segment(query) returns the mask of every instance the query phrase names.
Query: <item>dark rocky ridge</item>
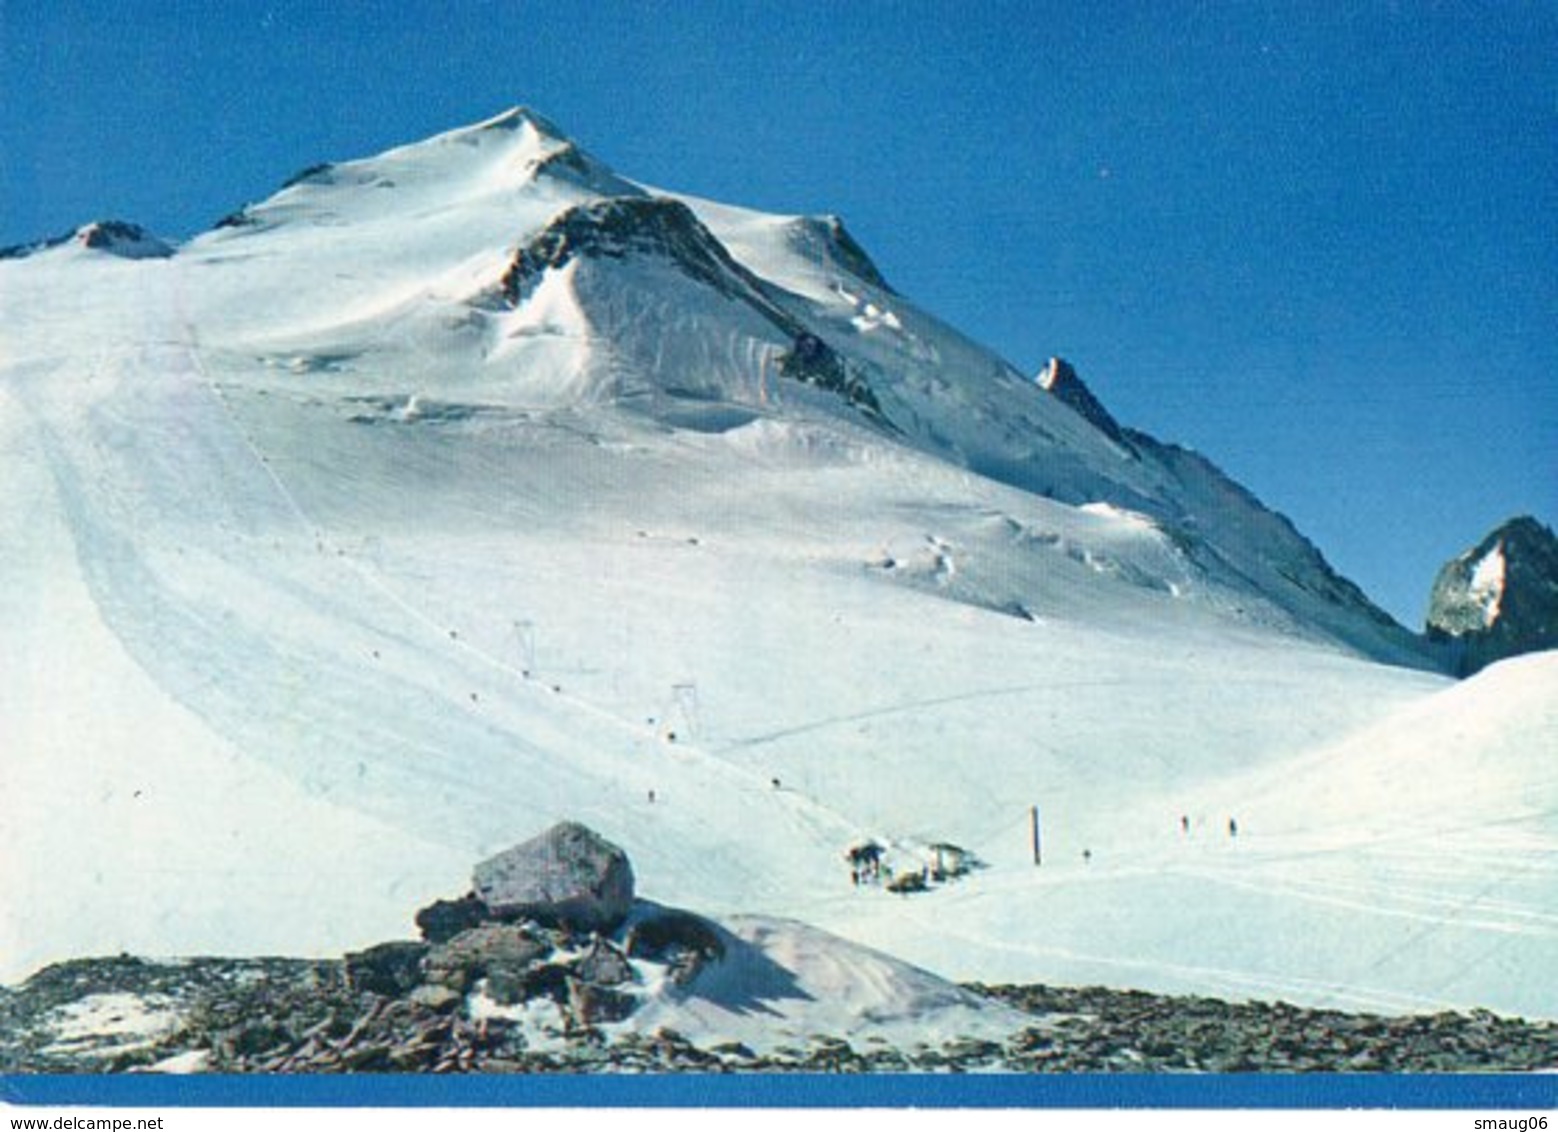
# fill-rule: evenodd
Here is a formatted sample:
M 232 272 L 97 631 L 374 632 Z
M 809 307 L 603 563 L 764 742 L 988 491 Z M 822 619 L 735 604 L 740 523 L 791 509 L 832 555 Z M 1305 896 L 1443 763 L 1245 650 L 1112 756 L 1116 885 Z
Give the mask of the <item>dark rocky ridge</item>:
M 574 206 L 564 211 L 542 231 L 518 249 L 500 283 L 505 298 L 512 304 L 523 301 L 545 270 L 559 268 L 579 257 L 621 259 L 633 255 L 660 255 L 674 262 L 684 273 L 730 297 L 757 306 L 769 319 L 791 321 L 771 307 L 756 278 L 740 266 L 685 204 L 663 197 L 621 196 Z
M 1053 357 L 1036 379 L 1041 388 L 1067 405 L 1116 443 L 1135 453 L 1119 424 L 1083 381 L 1071 364 L 1058 357 Z
M 508 1020 L 472 1017 L 456 993 L 364 987 L 360 954 L 353 960 L 223 959 L 153 962 L 127 957 L 71 961 L 45 968 L 15 990 L 0 994 L 0 1073 L 135 1072 L 183 1054 L 185 1070 L 228 1073 L 338 1073 L 895 1072 L 1006 1071 L 1044 1073 L 1098 1072 L 1327 1073 L 1525 1072 L 1558 1069 L 1558 1026 L 1473 1011 L 1396 1017 L 1093 988 L 969 987 L 1035 1016 L 1003 1042 L 965 1038 L 901 1049 L 819 1035 L 763 1056 L 733 1042 L 701 1047 L 669 1029 L 608 1035 L 597 1025 L 581 1023 L 541 1048 Z M 161 1031 L 131 1040 L 108 1033 L 95 1040 L 59 1041 L 49 1021 L 91 995 L 134 995 L 166 1006 L 173 1021 Z M 408 940 L 388 947 L 422 947 Z
M 1496 661 L 1534 651 L 1558 647 L 1558 535 L 1529 515 L 1508 520 L 1473 547 L 1441 568 L 1432 588 L 1426 628 L 1428 639 L 1442 643 L 1450 653 L 1450 664 L 1457 675 L 1470 675 Z M 1503 559 L 1494 591 L 1478 589 L 1477 567 L 1495 554 Z

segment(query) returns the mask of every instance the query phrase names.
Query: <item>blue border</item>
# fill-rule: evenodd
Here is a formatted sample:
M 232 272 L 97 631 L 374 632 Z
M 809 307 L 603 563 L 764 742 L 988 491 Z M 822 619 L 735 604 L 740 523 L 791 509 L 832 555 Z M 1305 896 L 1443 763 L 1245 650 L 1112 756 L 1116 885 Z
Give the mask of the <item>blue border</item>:
M 948 1074 L 735 1074 L 464 1076 L 391 1075 L 120 1075 L 116 1076 L 0 1075 L 0 1099 L 13 1105 L 269 1107 L 686 1107 L 849 1108 L 1255 1108 L 1558 1109 L 1558 1074 L 1373 1075 L 1361 1074 L 1140 1075 L 1124 1074 Z

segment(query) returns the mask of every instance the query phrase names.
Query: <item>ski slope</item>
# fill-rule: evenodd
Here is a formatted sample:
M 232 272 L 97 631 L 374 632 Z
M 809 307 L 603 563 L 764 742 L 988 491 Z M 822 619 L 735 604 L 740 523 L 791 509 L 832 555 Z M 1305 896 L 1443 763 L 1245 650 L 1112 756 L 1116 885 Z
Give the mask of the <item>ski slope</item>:
M 1375 620 L 1289 527 L 1184 453 L 1127 451 L 852 264 L 808 258 L 832 230 L 682 197 L 706 229 L 660 207 L 615 250 L 549 265 L 513 304 L 502 296 L 517 251 L 581 203 L 654 192 L 615 177 L 530 115 L 512 116 L 310 176 L 167 258 L 131 260 L 71 243 L 0 265 L 0 629 L 0 834 L 15 850 L 0 861 L 0 980 L 77 953 L 329 953 L 406 932 L 416 906 L 463 889 L 470 863 L 566 817 L 587 823 L 628 850 L 645 894 L 712 914 L 792 917 L 959 980 L 1085 982 L 1397 1010 L 1472 1006 L 1558 1017 L 1554 772 L 1558 670 L 1550 654 L 1496 667 L 1459 686 L 1423 670 L 1406 634 Z M 967 877 L 909 898 L 851 882 L 844 850 L 868 838 L 906 871 L 948 841 L 984 862 Z M 823 337 L 872 381 L 890 426 L 781 369 L 792 321 Z M 1032 863 L 1029 807 L 1042 810 L 1044 864 Z M 677 254 L 633 250 L 663 237 Z

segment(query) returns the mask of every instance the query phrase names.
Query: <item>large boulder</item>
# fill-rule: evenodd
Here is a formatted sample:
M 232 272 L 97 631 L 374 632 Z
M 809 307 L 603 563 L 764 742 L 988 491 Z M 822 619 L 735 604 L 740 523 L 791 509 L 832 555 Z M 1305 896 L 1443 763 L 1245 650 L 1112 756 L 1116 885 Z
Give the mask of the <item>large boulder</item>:
M 583 931 L 612 932 L 626 919 L 634 899 L 634 876 L 625 852 L 582 824 L 564 821 L 533 839 L 477 864 L 472 876 L 476 895 L 496 917 L 524 917 Z

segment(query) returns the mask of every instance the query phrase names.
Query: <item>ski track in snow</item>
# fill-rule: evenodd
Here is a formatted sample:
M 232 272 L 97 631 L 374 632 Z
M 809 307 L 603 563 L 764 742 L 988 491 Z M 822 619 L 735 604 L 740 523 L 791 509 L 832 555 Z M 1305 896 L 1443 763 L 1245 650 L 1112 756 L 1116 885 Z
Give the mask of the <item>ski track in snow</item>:
M 101 389 L 89 414 L 135 436 L 156 436 L 163 417 L 156 403 L 140 396 L 120 397 L 131 373 L 157 372 L 165 399 L 178 403 L 178 430 L 206 444 L 233 437 L 296 525 L 283 539 L 304 546 L 301 558 L 281 574 L 234 576 L 233 588 L 261 583 L 274 591 L 286 624 L 305 624 L 329 612 L 357 625 L 362 649 L 406 647 L 454 657 L 453 669 L 488 668 L 505 682 L 491 694 L 549 700 L 545 716 L 566 729 L 534 741 L 521 737 L 538 729 L 533 717 L 521 729 L 488 722 L 475 710 L 451 713 L 446 698 L 421 682 L 376 675 L 367 683 L 328 652 L 319 652 L 302 634 L 289 633 L 284 655 L 268 637 L 233 620 L 218 623 L 185 613 L 187 596 L 176 593 L 142 558 L 128 528 L 144 539 L 151 525 L 206 511 L 208 480 L 153 482 L 141 498 L 110 492 L 123 518 L 104 513 L 101 492 L 89 492 L 84 483 L 132 484 L 153 465 L 116 464 L 104 447 L 93 451 L 100 465 L 87 472 L 43 424 L 51 468 L 77 543 L 77 554 L 105 619 L 157 682 L 223 734 L 238 735 L 249 750 L 266 751 L 317 792 L 335 796 L 358 791 L 371 810 L 405 822 L 402 798 L 429 786 L 443 793 L 447 809 L 464 810 L 503 781 L 545 795 L 531 777 L 540 766 L 556 766 L 552 773 L 595 780 L 601 793 L 623 799 L 630 766 L 598 751 L 598 724 L 606 723 L 628 741 L 643 739 L 643 728 L 524 676 L 520 670 L 466 642 L 406 600 L 350 554 L 299 504 L 262 451 L 245 434 L 220 391 L 203 371 L 194 342 L 181 350 L 144 358 L 101 356 L 90 380 Z M 791 790 L 774 796 L 759 774 L 718 760 L 684 741 L 671 758 L 731 800 L 756 799 L 769 818 L 803 831 L 805 843 L 840 844 L 855 832 L 839 815 Z M 308 739 L 290 752 L 267 740 L 276 718 L 250 709 L 253 696 L 274 696 L 277 676 L 232 668 L 226 660 L 244 654 L 267 657 L 284 672 L 286 712 L 308 720 Z M 382 731 L 363 719 L 361 704 L 381 700 L 387 692 L 401 704 L 425 704 Z M 370 782 L 353 781 L 352 770 L 330 752 L 360 746 L 365 731 L 375 749 Z M 713 827 L 681 831 L 693 840 L 719 846 L 727 836 Z M 630 791 L 638 796 L 667 775 L 661 766 L 655 779 L 640 771 Z M 369 608 L 343 596 L 363 587 L 384 600 Z M 205 547 L 215 569 L 233 571 L 220 548 Z M 228 455 L 217 458 L 232 478 L 238 461 Z M 307 678 L 310 672 L 330 673 L 328 687 Z M 489 691 L 492 682 L 471 676 L 466 683 Z M 450 828 L 436 824 L 425 832 L 444 839 Z M 566 797 L 571 791 L 559 782 L 551 792 Z M 220 421 L 200 418 L 213 409 L 223 414 Z M 447 764 L 449 751 L 458 751 L 458 765 Z M 149 498 L 165 513 L 150 514 Z M 590 815 L 602 823 L 610 809 Z M 696 813 L 680 819 L 700 825 Z

